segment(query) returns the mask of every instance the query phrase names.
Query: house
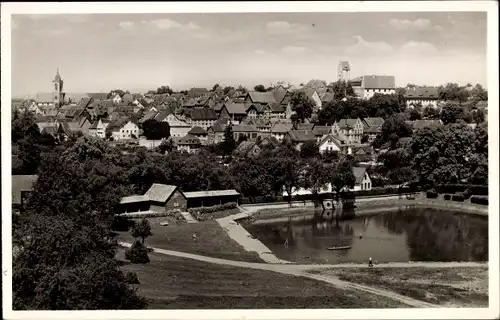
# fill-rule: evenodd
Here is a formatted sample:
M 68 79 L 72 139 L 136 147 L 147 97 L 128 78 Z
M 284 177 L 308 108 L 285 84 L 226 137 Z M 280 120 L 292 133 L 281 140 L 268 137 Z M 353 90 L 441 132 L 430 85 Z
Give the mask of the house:
M 239 124 L 247 115 L 247 104 L 243 103 L 224 103 L 224 104 L 221 109 L 219 117 L 221 119 L 230 119 L 233 124 Z
M 352 155 L 357 162 L 366 162 L 375 161 L 374 156 L 373 148 L 369 145 L 361 145 L 359 146 L 353 146 L 352 145 L 350 154 Z
M 283 140 L 285 136 L 288 131 L 292 130 L 293 125 L 290 123 L 286 123 L 278 122 L 273 125 L 270 130 L 271 134 L 271 136 L 281 143 Z
M 219 190 L 203 191 L 185 192 L 184 195 L 187 200 L 187 208 L 195 208 L 199 207 L 220 205 L 228 203 L 234 203 L 238 204 L 240 193 L 233 189 L 227 190 Z
M 368 135 L 368 142 L 372 142 L 375 140 L 376 136 L 382 132 L 382 127 L 384 123 L 385 122 L 383 118 L 377 117 L 369 117 L 363 119 L 363 135 Z
M 286 133 L 284 140 L 295 145 L 297 150 L 300 150 L 302 146 L 305 142 L 312 141 L 316 142 L 317 140 L 316 136 L 312 130 L 291 130 Z
M 96 120 L 89 129 L 89 135 L 94 137 L 98 137 L 104 139 L 106 138 L 106 128 L 109 123 L 109 122 L 104 121 L 101 119 L 97 120 Z
M 178 151 L 184 151 L 189 153 L 193 153 L 199 150 L 201 146 L 201 144 L 200 140 L 196 137 L 188 134 L 188 135 L 181 137 L 172 137 L 173 141 L 176 146 Z
M 272 92 L 263 92 L 251 91 L 246 94 L 244 101 L 248 103 L 258 104 L 265 105 L 269 105 L 277 102 Z
M 233 125 L 232 128 L 233 134 L 235 141 L 239 141 L 241 139 L 246 138 L 246 139 L 255 141 L 259 135 L 259 131 L 255 126 L 243 124 L 238 124 L 240 125 Z
M 417 105 L 421 105 L 423 108 L 428 107 L 437 108 L 438 94 L 438 88 L 434 87 L 415 87 L 411 88 L 407 88 L 404 96 L 407 108 L 412 108 Z
M 353 167 L 352 170 L 355 177 L 355 183 L 354 188 L 351 189 L 351 191 L 366 190 L 371 190 L 372 186 L 371 179 L 366 167 Z
M 259 155 L 261 151 L 261 149 L 258 144 L 254 141 L 242 141 L 238 146 L 235 151 L 235 154 L 241 157 L 255 157 Z
M 208 133 L 205 129 L 195 126 L 197 127 L 193 127 L 188 133 L 188 135 L 190 135 L 196 137 L 200 140 L 201 145 L 206 145 L 208 142 Z
M 270 135 L 270 131 L 273 124 L 269 119 L 263 118 L 265 119 L 260 118 L 256 119 L 248 119 L 244 120 L 242 124 L 254 125 L 261 134 L 261 136 L 264 134 Z
M 79 132 L 85 135 L 89 133 L 89 128 L 90 130 L 91 125 L 90 121 L 86 118 L 81 118 L 80 120 L 68 119 L 59 119 L 58 121 L 60 125 L 59 132 L 66 136 L 66 137 L 74 134 Z
M 182 137 L 186 136 L 192 127 L 190 124 L 180 119 L 174 114 L 168 111 L 161 111 L 154 119 L 160 122 L 167 122 L 170 127 L 170 136 L 175 137 Z
M 112 99 L 112 100 L 114 104 L 118 104 L 122 103 L 123 100 L 122 99 L 120 95 L 118 94 L 116 94 Z
M 222 119 L 220 119 L 214 123 L 211 127 L 207 129 L 208 137 L 208 144 L 216 144 L 222 142 L 223 140 L 225 130 L 228 124 L 228 120 Z
M 363 133 L 363 127 L 364 129 L 363 123 L 360 118 L 356 119 L 342 119 L 333 123 L 331 132 L 335 135 L 339 135 L 340 133 L 347 137 L 348 141 L 348 144 L 360 144 Z
M 12 175 L 12 183 L 11 187 L 12 197 L 12 207 L 13 211 L 18 212 L 22 211 L 22 206 L 25 204 L 28 197 L 32 191 L 35 184 L 38 178 L 38 175 Z
M 287 109 L 288 105 L 283 105 L 279 103 L 272 103 L 270 106 L 270 115 L 269 117 L 273 119 L 286 119 L 287 117 Z
M 341 152 L 343 143 L 335 136 L 331 134 L 327 134 L 326 136 L 322 138 L 318 145 L 320 154 L 322 154 L 326 152 L 332 152 L 334 151 Z
M 206 130 L 214 124 L 218 117 L 214 110 L 210 108 L 197 108 L 193 109 L 186 113 L 186 122 L 192 127 L 198 126 Z
M 330 126 L 317 126 L 315 125 L 312 129 L 316 137 L 318 143 L 326 136 L 329 134 L 330 134 L 331 128 Z
M 139 136 L 139 127 L 127 117 L 121 117 L 110 122 L 105 130 L 108 136 L 110 134 L 114 141 L 126 140 L 131 139 L 137 139 Z
M 366 75 L 351 80 L 350 82 L 356 95 L 360 98 L 366 99 L 370 98 L 377 93 L 382 94 L 396 94 L 395 80 L 395 76 L 379 75 Z
M 148 111 L 144 113 L 143 117 L 139 120 L 139 123 L 143 123 L 148 120 L 154 119 L 158 114 L 158 110 L 155 108 L 153 107 L 148 110 Z
M 246 112 L 247 117 L 251 119 L 256 119 L 262 117 L 263 113 L 264 113 L 262 108 L 256 107 L 259 105 L 252 104 L 247 107 Z
M 267 148 L 273 149 L 279 147 L 280 143 L 277 139 L 271 136 L 265 136 L 258 142 L 258 146 L 262 149 Z
M 122 198 L 120 204 L 120 212 L 125 213 L 150 212 L 163 213 L 169 210 L 178 209 L 182 211 L 185 211 L 187 207 L 187 199 L 177 186 L 167 185 L 154 183 L 144 195 L 135 195 Z

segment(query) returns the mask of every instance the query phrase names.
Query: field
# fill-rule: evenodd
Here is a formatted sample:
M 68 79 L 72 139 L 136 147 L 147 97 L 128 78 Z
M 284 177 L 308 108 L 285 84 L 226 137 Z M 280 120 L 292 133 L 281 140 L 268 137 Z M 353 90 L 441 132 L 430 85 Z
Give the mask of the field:
M 215 221 L 209 220 L 191 224 L 185 223 L 175 224 L 171 224 L 167 226 L 160 226 L 160 221 L 165 220 L 161 218 L 148 218 L 152 228 L 153 235 L 149 237 L 145 240 L 146 245 L 163 249 L 193 253 L 212 257 L 251 262 L 263 262 L 256 252 L 251 252 L 247 251 L 235 241 L 228 236 L 225 230 Z M 135 240 L 128 232 L 119 232 L 119 240 L 131 243 Z M 196 234 L 196 238 L 193 238 L 193 234 Z
M 141 284 L 137 286 L 139 294 L 150 300 L 149 309 L 227 309 L 305 308 L 406 308 L 407 306 L 396 301 L 362 292 L 344 290 L 315 280 L 266 271 L 209 264 L 193 260 L 167 256 L 155 253 L 150 253 L 151 263 L 142 265 L 127 264 L 122 267 L 124 271 L 130 271 L 136 273 Z M 119 249 L 118 258 L 123 260 L 123 249 Z
M 335 269 L 316 271 L 314 273 L 333 275 L 342 280 L 350 281 L 392 291 L 419 300 L 441 305 L 444 307 L 488 307 L 488 271 L 487 267 L 481 268 L 426 268 L 414 267 L 412 268 L 373 268 L 345 269 Z

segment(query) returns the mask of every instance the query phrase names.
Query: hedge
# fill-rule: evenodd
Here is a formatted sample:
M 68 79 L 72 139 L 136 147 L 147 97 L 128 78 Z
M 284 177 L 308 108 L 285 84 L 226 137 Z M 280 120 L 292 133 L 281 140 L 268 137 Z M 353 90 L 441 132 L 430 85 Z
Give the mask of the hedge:
M 438 196 L 437 192 L 434 191 L 434 190 L 430 190 L 426 192 L 426 197 L 429 198 L 437 198 Z
M 439 193 L 451 193 L 464 192 L 469 189 L 470 194 L 473 195 L 488 195 L 488 186 L 486 185 L 477 185 L 457 184 L 440 184 L 436 186 L 436 191 Z
M 201 214 L 211 213 L 230 209 L 233 209 L 237 207 L 237 203 L 227 203 L 225 204 L 208 207 L 189 208 L 188 211 L 191 215 L 196 213 Z
M 174 210 L 169 210 L 165 212 L 148 212 L 142 213 L 138 212 L 130 213 L 123 213 L 118 215 L 119 217 L 128 218 L 144 218 L 165 217 L 172 217 L 177 219 L 179 217 L 181 210 L 177 209 L 172 209 Z
M 450 200 L 451 199 L 451 195 L 449 194 L 445 194 L 444 196 L 444 200 Z
M 452 196 L 452 200 L 455 201 L 460 202 L 464 202 L 465 199 L 463 194 L 461 193 L 457 193 Z
M 479 204 L 484 205 L 488 205 L 488 197 L 486 196 L 472 196 L 470 199 L 471 203 Z

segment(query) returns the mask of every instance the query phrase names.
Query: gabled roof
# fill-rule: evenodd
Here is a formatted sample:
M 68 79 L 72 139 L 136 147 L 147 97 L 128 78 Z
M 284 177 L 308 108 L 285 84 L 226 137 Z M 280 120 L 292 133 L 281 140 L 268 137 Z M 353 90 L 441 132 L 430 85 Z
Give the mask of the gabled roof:
M 280 122 L 276 123 L 272 126 L 270 131 L 273 133 L 283 133 L 283 134 L 291 130 L 292 130 L 293 126 L 291 123 L 283 123 Z
M 319 145 L 321 145 L 327 142 L 327 141 L 331 141 L 336 144 L 340 149 L 341 145 L 341 140 L 336 136 L 331 134 L 327 134 L 319 143 Z
M 311 130 L 291 130 L 287 132 L 293 141 L 298 142 L 304 142 L 313 140 L 316 141 L 316 137 L 313 131 Z
M 21 192 L 26 191 L 32 191 L 34 185 L 38 178 L 38 175 L 12 175 L 12 183 L 11 187 L 12 193 L 12 204 L 21 204 Z
M 232 127 L 232 131 L 235 132 L 258 132 L 258 130 L 255 126 L 251 125 L 240 124 L 238 125 L 233 125 Z
M 313 131 L 315 134 L 316 135 L 326 135 L 330 133 L 331 127 L 329 126 L 314 126 Z
M 316 88 L 321 88 L 326 86 L 325 83 L 325 81 L 316 79 L 312 79 L 314 80 L 310 80 L 305 86 L 307 87 Z
M 294 128 L 297 130 L 313 130 L 315 126 L 315 124 L 313 123 L 297 123 Z
M 177 187 L 172 185 L 159 184 L 155 183 L 154 183 L 144 195 L 149 197 L 151 201 L 163 203 L 167 201 L 177 189 Z
M 88 100 L 90 99 L 87 93 L 67 93 L 65 94 L 65 98 L 66 100 L 70 100 L 79 104 L 80 104 L 81 100 L 83 99 Z
M 438 99 L 438 88 L 434 87 L 415 87 L 413 88 L 406 88 L 405 97 L 407 99 Z
M 395 89 L 395 77 L 393 76 L 377 75 L 367 75 L 363 76 L 363 87 L 366 89 Z
M 140 122 L 144 122 L 151 119 L 155 118 L 155 116 L 159 113 L 153 109 L 150 109 L 150 110 L 146 112 L 140 120 Z
M 276 103 L 281 103 L 281 102 L 285 96 L 287 92 L 286 90 L 271 90 L 272 94 Z
M 353 128 L 356 123 L 357 123 L 357 119 L 342 119 L 336 122 L 341 129 L 348 128 Z
M 154 120 L 160 122 L 164 121 L 171 112 L 168 110 L 163 110 L 159 112 L 158 112 L 154 118 Z
M 270 109 L 272 113 L 284 113 L 286 110 L 286 106 L 278 103 L 274 103 L 270 104 Z
M 225 103 L 224 105 L 227 111 L 230 115 L 246 115 L 247 105 L 244 103 Z
M 131 120 L 127 117 L 120 117 L 110 122 L 106 128 L 106 131 L 111 132 L 118 130 L 128 123 Z
M 263 138 L 262 139 L 259 144 L 260 146 L 271 145 L 274 147 L 276 147 L 280 145 L 280 143 L 275 137 L 271 136 L 267 136 Z
M 262 92 L 252 91 L 247 93 L 253 103 L 259 103 L 264 104 L 269 103 L 275 103 L 276 101 L 274 96 L 272 92 Z
M 355 177 L 355 183 L 358 184 L 362 183 L 364 176 L 367 170 L 367 168 L 365 167 L 353 167 L 352 170 Z
M 416 120 L 414 121 L 406 121 L 406 123 L 410 125 L 415 129 L 419 129 L 427 127 L 434 127 L 441 126 L 442 124 L 441 120 Z
M 363 121 L 368 127 L 381 127 L 384 123 L 385 122 L 383 118 L 379 117 L 367 117 L 369 118 L 364 118 Z
M 188 133 L 188 134 L 195 135 L 206 135 L 208 134 L 207 131 L 200 127 L 196 126 L 195 125 Z
M 142 202 L 146 202 L 150 201 L 150 199 L 148 195 L 133 195 L 131 196 L 127 196 L 122 198 L 120 202 L 120 204 L 124 204 Z
M 219 118 L 218 117 L 214 110 L 210 108 L 199 108 L 195 109 L 192 109 L 188 115 L 193 121 L 208 120 L 216 120 Z

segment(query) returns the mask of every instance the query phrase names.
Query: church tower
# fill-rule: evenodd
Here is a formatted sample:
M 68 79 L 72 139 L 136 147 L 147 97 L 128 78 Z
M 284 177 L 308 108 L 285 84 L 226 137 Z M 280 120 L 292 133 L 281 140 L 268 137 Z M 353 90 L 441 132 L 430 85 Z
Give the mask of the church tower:
M 54 107 L 57 108 L 61 107 L 64 101 L 63 86 L 63 81 L 60 76 L 59 71 L 57 68 L 57 72 L 55 77 L 53 81 L 53 97 Z

